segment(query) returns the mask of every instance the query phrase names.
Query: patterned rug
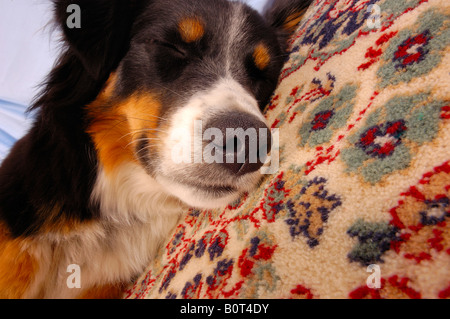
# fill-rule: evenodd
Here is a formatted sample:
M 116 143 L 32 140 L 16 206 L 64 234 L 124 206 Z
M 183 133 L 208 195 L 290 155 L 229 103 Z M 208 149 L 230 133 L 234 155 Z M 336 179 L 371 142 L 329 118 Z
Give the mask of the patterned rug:
M 278 88 L 266 112 L 268 123 L 279 130 L 280 169 L 277 173 L 265 176 L 260 187 L 226 209 L 210 211 L 189 210 L 183 217 L 154 262 L 126 293 L 126 298 L 450 298 L 450 2 L 446 0 L 346 0 L 334 1 L 316 0 L 308 12 L 291 44 L 291 55 L 283 70 Z

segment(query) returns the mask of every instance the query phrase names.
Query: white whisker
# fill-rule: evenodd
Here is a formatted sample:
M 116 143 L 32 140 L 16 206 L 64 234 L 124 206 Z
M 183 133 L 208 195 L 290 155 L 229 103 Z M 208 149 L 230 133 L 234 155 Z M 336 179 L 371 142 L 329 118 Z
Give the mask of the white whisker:
M 155 132 L 167 133 L 167 131 L 159 129 L 146 128 L 144 129 L 136 130 L 126 134 L 122 136 L 119 140 L 120 140 L 128 136 L 137 134 L 141 133 L 152 132 L 154 131 Z
M 155 140 L 160 141 L 160 139 L 158 138 L 140 138 L 142 139 L 137 139 L 132 141 L 125 146 L 125 148 L 126 148 L 134 143 L 141 142 L 139 141 Z

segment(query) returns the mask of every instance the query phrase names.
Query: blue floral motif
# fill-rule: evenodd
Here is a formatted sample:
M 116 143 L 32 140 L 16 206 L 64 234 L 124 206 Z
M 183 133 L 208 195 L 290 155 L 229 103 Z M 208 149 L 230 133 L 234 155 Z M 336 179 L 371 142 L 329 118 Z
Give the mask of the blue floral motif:
M 334 6 L 330 6 L 314 23 L 309 26 L 303 39 L 299 44 L 306 45 L 313 44 L 318 44 L 320 49 L 321 49 L 328 45 L 337 35 L 342 35 L 349 36 L 362 27 L 367 20 L 371 13 L 367 8 L 370 5 L 376 4 L 379 0 L 362 1 L 360 0 L 340 0 L 335 2 Z M 338 34 L 339 29 L 343 30 Z

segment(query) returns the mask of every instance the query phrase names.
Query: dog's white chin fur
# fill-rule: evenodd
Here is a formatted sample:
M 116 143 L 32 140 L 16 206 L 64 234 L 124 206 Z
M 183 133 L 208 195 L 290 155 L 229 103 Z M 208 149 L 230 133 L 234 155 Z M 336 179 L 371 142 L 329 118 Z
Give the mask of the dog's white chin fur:
M 164 189 L 167 193 L 179 199 L 186 204 L 191 207 L 203 209 L 211 209 L 222 208 L 238 200 L 244 193 L 249 191 L 254 188 L 261 176 L 259 172 L 255 172 L 242 178 L 240 183 L 241 187 L 236 191 L 225 194 L 221 196 L 207 192 L 197 188 L 172 181 L 164 177 L 157 177 L 157 181 Z
M 265 119 L 259 109 L 258 103 L 252 95 L 240 84 L 229 75 L 220 79 L 208 89 L 197 93 L 188 100 L 185 105 L 177 110 L 172 116 L 169 129 L 163 138 L 164 142 L 161 161 L 156 172 L 158 183 L 164 187 L 166 192 L 179 199 L 191 207 L 211 209 L 223 207 L 235 201 L 244 193 L 250 191 L 255 187 L 261 176 L 260 172 L 256 172 L 240 177 L 229 176 L 224 183 L 237 188 L 236 192 L 220 195 L 177 182 L 174 172 L 182 172 L 183 176 L 188 176 L 195 158 L 198 154 L 193 143 L 195 134 L 202 136 L 202 132 L 193 124 L 197 121 L 201 120 L 204 126 L 212 118 L 225 112 L 224 110 L 246 113 L 255 117 L 265 123 Z M 174 146 L 187 151 L 187 162 L 179 162 L 179 156 L 174 155 Z
M 168 186 L 164 187 L 166 192 L 173 196 L 178 198 L 187 205 L 191 207 L 205 209 L 211 209 L 220 208 L 225 206 L 233 202 L 239 198 L 240 193 L 234 193 L 228 194 L 222 197 L 215 197 L 203 191 L 172 182 Z M 160 184 L 165 185 L 166 183 L 160 179 L 159 182 Z

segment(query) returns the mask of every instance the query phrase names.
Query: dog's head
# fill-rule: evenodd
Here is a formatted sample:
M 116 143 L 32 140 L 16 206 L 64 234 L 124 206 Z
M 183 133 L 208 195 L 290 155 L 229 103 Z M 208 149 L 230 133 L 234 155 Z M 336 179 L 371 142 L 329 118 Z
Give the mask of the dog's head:
M 90 77 L 104 84 L 101 92 L 85 108 L 89 123 L 87 129 L 95 144 L 100 164 L 104 171 L 112 176 L 127 163 L 139 165 L 168 192 L 190 205 L 201 207 L 213 207 L 231 202 L 258 182 L 260 175 L 259 171 L 271 146 L 271 134 L 261 113 L 275 88 L 285 55 L 286 35 L 294 29 L 308 1 L 281 2 L 280 10 L 272 11 L 264 18 L 244 3 L 221 0 L 128 0 L 73 0 L 56 1 L 56 14 L 70 49 Z M 69 4 L 78 4 L 79 16 L 70 16 Z M 78 19 L 80 23 L 68 26 L 68 19 Z

